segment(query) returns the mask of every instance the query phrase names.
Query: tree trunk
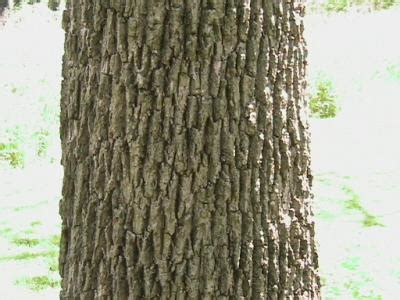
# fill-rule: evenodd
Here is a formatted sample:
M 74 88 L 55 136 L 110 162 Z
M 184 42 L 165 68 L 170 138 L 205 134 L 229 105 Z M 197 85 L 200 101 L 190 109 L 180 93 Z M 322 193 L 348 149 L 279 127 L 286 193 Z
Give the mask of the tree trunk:
M 8 0 L 0 0 L 0 18 L 9 6 Z
M 61 106 L 61 133 L 64 171 L 63 198 L 60 204 L 60 213 L 63 221 L 60 260 L 62 283 L 61 299 L 319 299 L 319 284 L 310 191 L 311 180 L 307 112 L 304 94 L 306 57 L 302 18 L 305 9 L 302 1 L 232 0 L 98 0 L 68 0 L 63 22 L 66 33 Z

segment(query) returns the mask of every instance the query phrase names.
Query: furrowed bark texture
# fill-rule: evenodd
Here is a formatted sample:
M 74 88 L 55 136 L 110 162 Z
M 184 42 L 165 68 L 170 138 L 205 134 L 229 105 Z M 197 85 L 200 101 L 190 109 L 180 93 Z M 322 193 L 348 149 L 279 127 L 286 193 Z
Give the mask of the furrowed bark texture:
M 60 260 L 62 283 L 61 299 L 319 299 L 319 283 L 313 221 L 311 212 L 309 136 L 304 94 L 306 57 L 302 18 L 304 8 L 302 1 L 240 0 L 68 0 L 63 22 L 66 38 L 63 71 L 61 125 L 64 174 L 63 195 L 59 208 L 63 221 Z

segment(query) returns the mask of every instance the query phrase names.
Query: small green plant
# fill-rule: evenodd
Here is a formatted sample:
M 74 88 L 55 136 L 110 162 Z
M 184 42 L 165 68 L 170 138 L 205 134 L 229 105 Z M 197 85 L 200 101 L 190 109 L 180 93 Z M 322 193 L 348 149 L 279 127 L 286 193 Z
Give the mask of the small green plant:
M 310 103 L 310 107 L 311 113 L 313 117 L 325 119 L 326 118 L 332 118 L 336 117 L 337 113 L 338 113 L 339 109 L 337 101 L 337 97 L 335 94 L 332 81 L 328 79 L 320 77 L 317 81 L 314 95 L 311 96 Z
M 15 168 L 19 167 L 23 167 L 25 162 L 25 155 L 23 149 L 22 151 L 22 146 L 24 138 L 24 129 L 20 126 L 16 126 L 14 127 L 6 129 L 0 138 L 0 160 L 8 162 L 11 166 Z
M 0 141 L 0 160 L 7 161 L 13 168 L 22 167 L 24 164 L 24 154 L 20 149 L 18 144 L 10 142 L 6 143 L 1 143 Z

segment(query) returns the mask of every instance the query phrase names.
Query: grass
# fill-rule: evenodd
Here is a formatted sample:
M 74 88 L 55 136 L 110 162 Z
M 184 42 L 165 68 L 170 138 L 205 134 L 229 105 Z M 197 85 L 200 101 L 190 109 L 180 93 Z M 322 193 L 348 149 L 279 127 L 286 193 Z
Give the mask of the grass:
M 48 265 L 48 267 L 49 271 L 53 272 L 57 272 L 58 274 L 59 269 L 59 265 L 58 256 L 52 256 L 51 255 L 50 260 L 47 261 Z
M 5 26 L 0 29 L 0 37 L 2 41 L 13 41 L 9 43 L 3 43 L 0 52 L 0 64 L 2 72 L 0 74 L 0 99 L 7 99 L 2 105 L 0 116 L 3 125 L 0 129 L 0 160 L 16 168 L 21 168 L 36 161 L 52 161 L 59 157 L 58 125 L 59 113 L 59 91 L 61 80 L 60 60 L 62 51 L 62 30 L 59 25 L 61 11 L 52 12 L 46 7 L 47 1 L 30 7 L 22 5 L 20 10 L 11 13 Z M 44 45 L 50 40 L 44 37 L 50 37 L 52 43 L 48 48 L 30 47 L 25 46 L 31 36 L 36 36 L 36 45 Z M 33 11 L 35 11 L 37 19 L 33 20 Z M 50 69 L 52 70 L 51 76 L 47 75 Z M 19 112 L 14 115 L 12 111 Z M 10 60 L 11 56 L 16 61 Z
M 46 205 L 49 202 L 45 201 L 39 201 L 41 202 L 34 203 L 27 205 L 25 205 L 16 207 L 15 206 L 13 210 L 16 212 L 27 211 Z
M 16 281 L 16 284 L 26 286 L 32 290 L 38 292 L 36 291 L 41 291 L 48 288 L 58 288 L 60 285 L 60 281 L 49 277 L 50 276 L 36 276 L 32 277 L 28 277 L 22 278 Z
M 12 243 L 18 246 L 23 246 L 32 247 L 37 246 L 40 242 L 40 240 L 39 239 L 31 238 L 14 238 L 12 241 Z
M 57 247 L 59 247 L 60 243 L 60 235 L 54 235 L 50 237 L 50 243 Z
M 11 231 L 12 233 L 12 228 L 8 227 L 4 228 L 1 228 L 0 231 L 0 235 L 9 234 Z
M 308 5 L 309 9 L 314 12 L 325 13 L 343 13 L 353 9 L 364 11 L 376 11 L 389 9 L 400 4 L 400 0 L 326 0 L 322 1 L 318 0 L 308 0 Z
M 360 264 L 360 257 L 351 257 L 341 263 L 342 267 L 346 269 L 351 271 L 355 271 L 359 268 Z
M 391 299 L 388 295 L 397 293 L 395 272 L 400 269 L 399 265 L 400 257 L 394 251 L 392 255 L 385 246 L 393 236 L 396 228 L 386 224 L 387 220 L 384 215 L 375 212 L 370 204 L 378 201 L 373 198 L 369 199 L 356 192 L 363 177 L 351 176 L 344 176 L 330 172 L 322 174 L 316 174 L 314 187 L 316 203 L 316 218 L 318 238 L 320 246 L 320 260 L 324 299 Z M 382 200 L 382 206 L 394 200 L 389 198 Z M 370 187 L 374 186 L 378 189 L 382 188 L 380 184 L 370 184 Z M 391 185 L 390 181 L 386 180 L 385 185 Z M 369 194 L 374 194 L 372 190 Z
M 345 201 L 345 207 L 349 210 L 353 210 L 357 211 L 363 215 L 362 225 L 365 227 L 382 226 L 384 226 L 377 216 L 375 216 L 372 214 L 362 205 L 360 196 L 354 192 L 352 188 L 348 186 L 343 186 L 342 189 L 348 197 Z
M 29 224 L 31 225 L 29 226 L 34 227 L 42 225 L 42 222 L 38 220 L 36 221 L 34 221 Z
M 17 261 L 26 260 L 30 260 L 38 258 L 49 257 L 56 257 L 58 254 L 58 252 L 50 251 L 45 251 L 41 252 L 25 252 L 15 255 L 6 256 L 0 257 L 0 262 L 3 261 L 10 261 L 14 260 Z

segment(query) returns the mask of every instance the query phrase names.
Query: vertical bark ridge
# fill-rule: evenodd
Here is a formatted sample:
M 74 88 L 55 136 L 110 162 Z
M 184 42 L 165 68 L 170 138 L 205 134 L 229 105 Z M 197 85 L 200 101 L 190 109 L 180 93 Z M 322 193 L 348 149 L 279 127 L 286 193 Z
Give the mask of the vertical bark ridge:
M 309 138 L 304 96 L 306 55 L 301 18 L 304 12 L 303 1 L 233 0 L 105 0 L 100 1 L 68 0 L 62 23 L 66 32 L 61 105 L 61 135 L 63 151 L 64 180 L 60 212 L 63 222 L 60 256 L 62 283 L 60 299 L 319 299 L 319 284 L 311 207 Z

